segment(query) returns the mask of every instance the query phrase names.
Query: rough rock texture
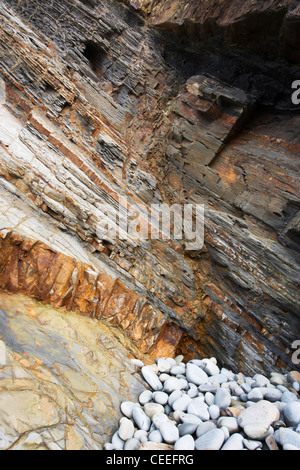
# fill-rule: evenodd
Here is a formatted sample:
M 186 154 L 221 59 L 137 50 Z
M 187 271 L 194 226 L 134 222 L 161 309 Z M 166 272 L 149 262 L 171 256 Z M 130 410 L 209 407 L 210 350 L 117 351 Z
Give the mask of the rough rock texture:
M 108 436 L 113 433 L 120 417 L 120 405 L 123 400 L 137 400 L 138 395 L 145 388 L 142 380 L 128 356 L 140 357 L 140 353 L 125 336 L 107 326 L 104 322 L 84 318 L 71 312 L 67 316 L 61 312 L 20 295 L 10 295 L 1 293 L 0 298 L 1 353 L 0 358 L 0 450 L 101 450 L 103 444 L 108 441 Z
M 299 13 L 296 1 L 219 2 L 199 2 L 137 1 L 133 2 L 64 0 L 60 2 L 6 0 L 1 2 L 0 19 L 0 214 L 1 220 L 0 289 L 22 293 L 58 307 L 98 319 L 104 318 L 123 329 L 143 351 L 158 356 L 181 352 L 188 358 L 200 354 L 216 356 L 223 365 L 245 371 L 287 370 L 291 368 L 292 342 L 299 338 L 300 274 L 299 241 L 299 108 L 291 103 L 292 83 L 299 78 Z M 136 233 L 125 240 L 101 238 L 97 229 L 106 218 L 102 204 L 108 204 L 112 215 L 119 202 L 130 220 L 148 215 L 150 205 L 156 203 L 205 203 L 205 247 L 195 252 L 186 251 L 183 240 L 144 240 Z M 157 230 L 159 221 L 153 218 L 150 225 Z

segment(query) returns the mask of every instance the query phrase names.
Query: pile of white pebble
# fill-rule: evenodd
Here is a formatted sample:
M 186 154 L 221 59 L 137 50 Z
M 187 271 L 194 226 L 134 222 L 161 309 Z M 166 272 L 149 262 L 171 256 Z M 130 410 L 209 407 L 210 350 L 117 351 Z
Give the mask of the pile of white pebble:
M 199 360 L 192 360 L 185 364 L 181 355 L 175 358 L 158 358 L 155 364 L 146 366 L 138 360 L 132 360 L 141 371 L 143 377 L 150 388 L 142 392 L 139 397 L 139 403 L 123 402 L 120 407 L 124 417 L 120 419 L 118 431 L 114 434 L 110 442 L 104 445 L 105 450 L 170 450 L 181 451 L 204 450 L 300 450 L 300 372 L 292 371 L 287 374 L 272 373 L 270 379 L 258 373 L 252 377 L 245 376 L 241 373 L 236 374 L 224 368 L 220 369 L 215 358 Z

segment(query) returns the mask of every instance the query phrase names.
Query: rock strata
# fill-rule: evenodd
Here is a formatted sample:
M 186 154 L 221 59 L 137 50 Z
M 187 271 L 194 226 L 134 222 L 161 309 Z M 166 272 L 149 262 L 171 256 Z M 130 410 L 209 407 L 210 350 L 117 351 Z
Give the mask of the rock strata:
M 146 413 L 149 406 L 158 406 L 154 399 L 155 393 L 162 393 L 170 396 L 167 404 L 156 414 L 151 416 L 150 429 L 143 436 L 138 448 L 141 450 L 145 448 L 156 449 L 156 443 L 173 446 L 174 450 L 186 451 L 193 450 L 300 450 L 300 419 L 299 415 L 300 397 L 290 380 L 294 378 L 294 372 L 280 376 L 280 385 L 272 384 L 268 377 L 258 373 L 252 377 L 223 368 L 219 369 L 214 358 L 210 360 L 192 361 L 182 365 L 187 374 L 180 373 L 174 379 L 181 380 L 188 379 L 184 387 L 173 391 L 164 387 L 162 392 L 154 392 L 151 399 L 144 406 L 144 411 L 137 405 L 132 404 L 134 411 L 141 414 Z M 212 373 L 198 386 L 199 377 L 203 377 L 202 372 L 212 360 L 216 374 Z M 261 391 L 262 400 L 252 401 L 253 391 Z M 206 393 L 201 391 L 205 385 L 210 383 L 214 384 L 215 388 Z M 272 392 L 278 392 L 277 399 L 267 400 L 266 396 Z M 162 373 L 154 365 L 149 367 L 152 371 L 156 371 L 158 380 Z M 159 358 L 156 363 L 167 362 L 172 363 L 173 359 L 169 358 Z M 285 401 L 286 391 L 293 395 L 293 400 Z M 140 428 L 135 433 L 136 438 L 144 428 L 142 422 Z M 110 449 L 114 442 L 114 437 L 111 442 L 106 444 L 105 448 Z M 139 395 L 143 397 L 152 391 L 148 390 Z M 122 418 L 119 435 L 125 423 Z M 225 378 L 220 384 L 220 374 Z M 188 395 L 193 390 L 193 399 Z M 125 448 L 127 440 L 122 446 Z

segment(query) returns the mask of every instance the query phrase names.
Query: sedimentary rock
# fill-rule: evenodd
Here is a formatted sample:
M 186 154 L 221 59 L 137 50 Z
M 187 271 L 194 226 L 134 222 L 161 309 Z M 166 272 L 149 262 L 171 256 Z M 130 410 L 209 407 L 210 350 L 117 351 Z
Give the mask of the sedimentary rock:
M 187 9 L 179 2 L 137 2 L 63 0 L 54 6 L 48 2 L 1 0 L 0 23 L 0 208 L 1 226 L 0 289 L 20 293 L 96 319 L 105 319 L 114 326 L 121 327 L 142 350 L 156 356 L 170 356 L 177 351 L 186 357 L 217 356 L 221 364 L 247 371 L 286 371 L 293 368 L 291 345 L 299 336 L 299 206 L 299 167 L 296 156 L 300 151 L 298 107 L 291 102 L 291 85 L 299 78 L 298 9 L 292 1 L 244 2 L 233 0 L 225 7 L 222 1 L 190 2 Z M 150 204 L 205 204 L 205 245 L 201 250 L 188 251 L 186 241 L 172 235 L 164 241 L 158 213 L 150 219 Z M 123 238 L 108 235 L 103 229 L 116 220 L 121 235 L 130 222 L 131 232 Z M 136 228 L 144 220 L 162 239 L 144 239 Z

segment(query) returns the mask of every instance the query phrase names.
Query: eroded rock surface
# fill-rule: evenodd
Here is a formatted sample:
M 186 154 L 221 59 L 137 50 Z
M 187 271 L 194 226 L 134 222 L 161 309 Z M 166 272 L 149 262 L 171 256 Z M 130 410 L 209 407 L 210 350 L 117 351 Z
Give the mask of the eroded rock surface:
M 45 306 L 20 295 L 1 294 L 0 301 L 0 449 L 21 450 L 101 450 L 103 444 L 108 441 L 110 433 L 114 432 L 120 417 L 120 405 L 122 400 L 134 400 L 143 389 L 145 385 L 128 356 L 139 357 L 139 351 L 118 331 L 113 332 L 105 323 L 83 317 L 69 312 L 68 316 L 57 310 Z
M 38 298 L 46 303 L 120 326 L 143 352 L 161 356 L 182 352 L 186 358 L 216 356 L 223 365 L 245 371 L 293 370 L 291 345 L 299 339 L 300 273 L 299 246 L 299 108 L 291 103 L 291 84 L 299 78 L 297 31 L 299 20 L 297 5 L 291 1 L 245 2 L 205 2 L 190 2 L 185 9 L 177 2 L 134 2 L 64 0 L 60 2 L 6 0 L 1 2 L 0 21 L 0 145 L 1 221 L 0 289 Z M 190 252 L 182 240 L 144 240 L 136 233 L 124 240 L 100 237 L 98 229 L 105 219 L 103 203 L 114 213 L 119 203 L 130 220 L 140 217 L 148 218 L 150 205 L 163 202 L 169 204 L 200 203 L 205 205 L 205 247 L 201 250 Z M 150 227 L 158 230 L 158 218 L 150 221 Z

